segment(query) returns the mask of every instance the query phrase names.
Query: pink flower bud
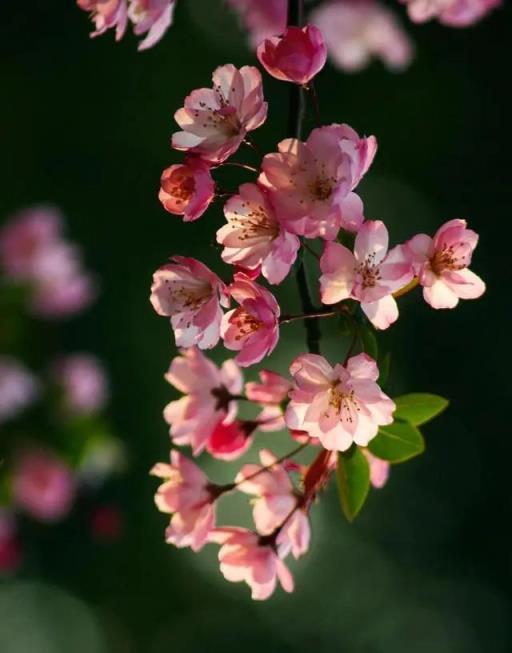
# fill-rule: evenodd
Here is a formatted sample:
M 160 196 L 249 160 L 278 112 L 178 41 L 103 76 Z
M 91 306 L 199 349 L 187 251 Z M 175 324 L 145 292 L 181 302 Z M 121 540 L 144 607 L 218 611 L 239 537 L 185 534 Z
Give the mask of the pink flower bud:
M 305 85 L 322 69 L 326 62 L 327 52 L 321 31 L 315 26 L 308 25 L 302 28 L 296 27 L 288 27 L 284 35 L 267 39 L 260 44 L 257 49 L 257 55 L 260 62 L 270 75 L 280 80 Z
M 161 177 L 161 188 L 159 194 L 159 198 L 164 208 L 169 212 L 176 215 L 182 215 L 185 222 L 193 221 L 202 216 L 215 196 L 215 185 L 210 173 L 210 166 L 205 162 L 195 157 L 188 157 L 183 164 L 175 164 L 164 170 Z

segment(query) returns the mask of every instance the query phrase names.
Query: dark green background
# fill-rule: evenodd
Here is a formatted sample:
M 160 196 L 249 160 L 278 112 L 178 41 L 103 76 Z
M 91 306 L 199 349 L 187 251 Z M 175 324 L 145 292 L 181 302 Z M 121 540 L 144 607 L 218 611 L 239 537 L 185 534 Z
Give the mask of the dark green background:
M 213 239 L 222 218 L 218 204 L 200 221 L 188 226 L 163 211 L 156 197 L 161 169 L 180 158 L 169 147 L 174 112 L 191 89 L 208 85 L 212 68 L 224 63 L 255 63 L 242 37 L 218 0 L 179 0 L 174 27 L 157 47 L 140 55 L 131 35 L 116 45 L 111 35 L 89 41 L 89 19 L 69 1 L 1 2 L 0 6 L 0 134 L 2 154 L 1 216 L 33 203 L 54 202 L 68 215 L 70 235 L 84 246 L 89 267 L 102 278 L 102 295 L 94 309 L 59 329 L 62 347 L 93 350 L 107 362 L 113 382 L 112 423 L 129 448 L 132 467 L 116 495 L 128 520 L 124 537 L 116 546 L 90 543 L 80 509 L 66 525 L 36 530 L 37 546 L 19 580 L 0 587 L 0 650 L 4 653 L 194 653 L 342 651 L 346 653 L 442 653 L 505 652 L 511 650 L 510 616 L 510 337 L 510 77 L 507 66 L 512 35 L 509 6 L 471 30 L 405 24 L 417 45 L 417 59 L 407 72 L 394 76 L 378 64 L 352 77 L 328 67 L 317 82 L 325 122 L 347 122 L 363 133 L 376 134 L 380 153 L 361 189 L 369 218 L 386 220 L 395 243 L 419 231 L 433 232 L 441 222 L 463 216 L 482 236 L 472 267 L 489 283 L 483 300 L 463 303 L 456 311 L 434 312 L 415 294 L 400 301 L 401 320 L 381 338 L 393 352 L 391 391 L 435 391 L 452 399 L 449 411 L 426 429 L 427 455 L 393 470 L 389 486 L 371 496 L 360 518 L 350 527 L 340 515 L 334 488 L 314 510 L 312 551 L 295 567 L 297 590 L 291 597 L 279 592 L 266 604 L 251 603 L 246 587 L 223 583 L 211 550 L 196 556 L 163 544 L 164 519 L 151 503 L 156 483 L 146 473 L 153 463 L 168 456 L 168 437 L 160 410 L 173 394 L 161 377 L 175 351 L 167 321 L 155 316 L 147 300 L 152 272 L 173 253 L 192 255 L 220 269 Z M 270 152 L 285 133 L 288 87 L 264 78 L 270 118 L 255 138 Z M 284 328 L 275 365 L 282 369 L 303 347 L 301 325 Z M 294 286 L 290 281 L 280 294 L 285 311 L 294 310 Z M 346 347 L 332 330 L 327 352 L 334 358 Z M 243 180 L 229 172 L 226 185 Z

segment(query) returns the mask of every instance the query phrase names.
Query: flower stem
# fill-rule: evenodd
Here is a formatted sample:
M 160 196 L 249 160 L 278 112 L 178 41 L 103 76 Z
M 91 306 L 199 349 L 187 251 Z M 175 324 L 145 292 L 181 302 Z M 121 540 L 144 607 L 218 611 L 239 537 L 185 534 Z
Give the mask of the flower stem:
M 250 165 L 238 162 L 230 161 L 226 161 L 221 164 L 223 166 L 232 166 L 237 167 L 256 173 L 258 172 L 257 168 L 254 167 Z
M 302 135 L 302 129 L 305 112 L 305 92 L 304 87 L 291 83 L 289 103 L 288 128 L 287 135 L 292 138 L 300 139 Z M 301 302 L 304 314 L 310 314 L 314 312 L 314 307 L 312 303 L 303 256 L 301 251 L 298 257 L 296 276 Z M 317 319 L 304 320 L 307 346 L 310 353 L 318 354 L 320 350 L 319 343 L 321 336 Z M 288 25 L 302 26 L 304 11 L 304 0 L 288 0 Z
M 293 322 L 298 320 L 315 319 L 325 317 L 330 317 L 339 314 L 339 312 L 335 310 L 320 310 L 315 312 L 293 315 L 285 315 L 280 318 L 280 324 L 285 324 Z

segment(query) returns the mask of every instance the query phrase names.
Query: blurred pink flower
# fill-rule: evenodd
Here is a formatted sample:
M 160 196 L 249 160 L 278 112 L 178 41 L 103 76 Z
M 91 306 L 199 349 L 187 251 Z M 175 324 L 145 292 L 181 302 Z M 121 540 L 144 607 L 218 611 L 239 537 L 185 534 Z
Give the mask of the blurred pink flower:
M 10 574 L 16 571 L 20 566 L 22 558 L 22 552 L 20 544 L 17 537 L 15 521 L 10 513 L 0 507 L 0 575 Z
M 297 493 L 283 465 L 277 462 L 275 455 L 267 449 L 262 449 L 259 453 L 261 465 L 251 464 L 244 465 L 236 477 L 235 482 L 239 491 L 258 497 L 252 502 L 253 508 L 253 517 L 257 532 L 262 535 L 269 535 L 284 525 L 278 536 L 278 543 L 290 547 L 294 557 L 298 558 L 306 552 L 309 546 L 310 534 L 309 521 L 303 509 L 297 506 L 302 496 Z
M 242 24 L 249 33 L 250 41 L 255 49 L 263 39 L 268 38 L 282 33 L 286 30 L 287 16 L 288 0 L 227 0 L 227 3 L 239 14 Z
M 413 56 L 413 47 L 409 37 L 394 14 L 381 3 L 373 0 L 335 0 L 322 4 L 311 13 L 311 21 L 322 31 L 328 50 L 329 56 L 334 65 L 346 72 L 356 72 L 368 65 L 373 57 L 379 58 L 390 70 L 401 70 L 410 64 Z
M 15 359 L 10 357 L 2 356 L 0 359 L 0 423 L 19 414 L 36 399 L 39 393 L 39 385 L 35 377 L 20 363 Z
M 138 44 L 138 50 L 141 51 L 148 49 L 155 45 L 164 35 L 172 22 L 175 5 L 175 0 L 130 0 L 128 12 L 128 16 L 133 25 L 133 31 L 138 36 L 146 33 L 146 37 Z
M 279 284 L 287 275 L 296 258 L 300 243 L 298 237 L 286 231 L 278 222 L 265 190 L 252 183 L 247 183 L 240 186 L 239 193 L 228 200 L 224 207 L 224 213 L 228 223 L 217 231 L 217 241 L 225 246 L 221 257 L 227 263 L 240 266 L 249 270 L 261 268 L 262 275 L 272 284 Z
M 45 522 L 59 521 L 70 511 L 75 495 L 75 485 L 72 473 L 68 466 L 50 452 L 39 449 L 30 449 L 21 453 L 15 462 L 12 474 L 12 485 L 11 489 L 14 504 L 36 519 Z
M 293 26 L 287 28 L 282 36 L 276 36 L 266 39 L 259 44 L 257 50 L 257 56 L 259 61 L 269 74 L 282 81 L 287 81 L 302 85 L 307 84 L 325 66 L 327 51 L 321 31 L 313 25 L 307 25 L 301 28 Z
M 310 238 L 321 237 L 331 240 L 336 238 L 340 227 L 353 231 L 363 222 L 362 203 L 351 193 L 370 166 L 376 153 L 377 145 L 375 137 L 361 138 L 350 126 L 333 124 L 313 130 L 305 143 L 292 138 L 279 142 L 279 152 L 265 155 L 259 182 L 269 190 L 271 201 L 275 208 L 278 220 L 290 231 Z
M 125 32 L 128 20 L 127 11 L 127 0 L 77 0 L 78 6 L 82 9 L 89 12 L 95 25 L 95 30 L 91 33 L 91 37 L 95 37 L 102 34 L 111 28 L 115 28 L 115 33 L 116 40 L 120 40 L 123 36 Z
M 288 398 L 288 394 L 292 387 L 291 383 L 288 379 L 273 371 L 263 369 L 259 373 L 260 382 L 250 382 L 246 383 L 245 388 L 247 398 L 251 401 L 262 404 L 278 405 Z
M 185 163 L 172 165 L 164 170 L 161 177 L 161 186 L 159 194 L 159 198 L 166 211 L 176 215 L 182 215 L 185 222 L 193 221 L 202 216 L 215 196 L 215 184 L 211 176 L 209 164 L 196 157 L 186 157 Z
M 239 307 L 227 312 L 222 319 L 221 334 L 226 348 L 239 352 L 235 359 L 240 366 L 245 367 L 258 362 L 273 351 L 279 339 L 279 322 L 280 308 L 274 296 L 265 288 L 257 284 L 241 273 L 237 273 L 228 289 L 229 294 L 238 302 Z
M 195 90 L 185 99 L 185 106 L 175 113 L 175 120 L 184 131 L 174 133 L 171 144 L 175 149 L 191 152 L 209 161 L 218 163 L 224 161 L 236 151 L 249 132 L 259 127 L 265 121 L 267 113 L 267 103 L 263 101 L 263 92 L 261 74 L 254 66 L 244 66 L 240 70 L 230 63 L 216 69 L 213 74 L 213 89 L 204 88 Z
M 412 280 L 414 273 L 404 246 L 397 246 L 388 252 L 388 233 L 383 221 L 368 221 L 363 224 L 356 237 L 353 253 L 341 244 L 332 242 L 326 243 L 320 261 L 322 274 L 320 278 L 321 296 L 323 304 L 335 304 L 347 298 L 355 299 L 361 303 L 361 308 L 375 327 L 379 329 L 387 329 L 398 317 L 398 307 L 392 293 L 403 287 Z
M 203 449 L 219 421 L 231 422 L 236 414 L 236 398 L 242 390 L 243 381 L 239 368 L 233 360 L 226 360 L 219 369 L 196 348 L 191 348 L 182 352 L 181 356 L 174 358 L 165 377 L 167 381 L 185 395 L 179 399 L 169 403 L 164 410 L 165 421 L 171 426 L 170 433 L 176 446 L 191 445 L 193 455 L 198 455 Z
M 473 24 L 482 18 L 488 13 L 502 4 L 502 0 L 400 0 L 406 5 L 410 19 L 414 22 L 421 23 L 437 18 L 444 25 L 455 27 L 466 27 Z
M 171 317 L 171 324 L 174 331 L 177 346 L 184 347 L 196 345 L 202 349 L 209 349 L 216 345 L 219 339 L 219 331 L 223 313 L 221 307 L 229 307 L 229 299 L 226 293 L 226 287 L 219 277 L 203 264 L 193 258 L 174 256 L 169 264 L 164 265 L 154 273 L 150 300 L 155 310 L 159 315 Z
M 250 530 L 234 527 L 215 528 L 209 535 L 209 541 L 220 544 L 219 559 L 221 572 L 227 581 L 234 582 L 246 582 L 251 589 L 253 600 L 265 600 L 273 593 L 278 579 L 285 592 L 292 592 L 294 587 L 293 580 L 290 572 L 280 557 L 273 543 L 266 540 Z
M 86 414 L 100 411 L 106 402 L 108 394 L 108 385 L 104 369 L 98 358 L 88 354 L 73 354 L 57 360 L 52 367 L 52 375 L 54 380 L 60 388 L 63 394 L 64 405 L 68 411 L 74 414 Z
M 360 446 L 365 446 L 377 433 L 379 426 L 392 423 L 395 404 L 388 396 L 384 394 L 376 382 L 380 374 L 375 361 L 364 353 L 350 358 L 345 366 L 338 363 L 333 369 L 322 355 L 306 354 L 296 358 L 289 369 L 294 379 L 295 387 L 290 394 L 291 399 L 285 414 L 286 425 L 291 429 L 306 431 L 310 436 L 318 438 L 323 446 L 329 450 L 346 451 L 354 442 Z
M 212 492 L 209 480 L 199 467 L 176 450 L 171 450 L 171 464 L 157 463 L 149 473 L 165 480 L 155 493 L 155 503 L 161 512 L 172 514 L 171 520 L 166 530 L 166 541 L 178 547 L 190 547 L 195 552 L 199 551 L 207 541 L 208 534 L 215 526 L 215 511 L 214 504 L 215 496 Z
M 368 461 L 370 472 L 370 482 L 374 488 L 380 489 L 384 487 L 388 480 L 390 468 L 390 463 L 375 456 L 367 449 L 361 449 Z
M 415 274 L 423 288 L 423 295 L 426 302 L 436 309 L 453 308 L 458 304 L 459 299 L 475 299 L 481 296 L 486 290 L 485 283 L 474 273 L 468 268 L 471 263 L 472 254 L 478 243 L 478 235 L 473 231 L 466 228 L 466 220 L 454 219 L 444 224 L 432 238 L 424 234 L 419 234 L 413 237 L 406 245 L 406 249 L 411 259 Z

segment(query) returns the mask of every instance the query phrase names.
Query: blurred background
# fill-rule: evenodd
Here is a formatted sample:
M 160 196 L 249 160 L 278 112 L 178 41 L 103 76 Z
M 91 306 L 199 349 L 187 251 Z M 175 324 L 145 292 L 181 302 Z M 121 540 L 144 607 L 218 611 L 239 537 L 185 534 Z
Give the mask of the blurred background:
M 208 653 L 264 650 L 278 653 L 339 650 L 348 653 L 466 653 L 511 651 L 510 604 L 511 583 L 509 374 L 510 264 L 510 137 L 506 122 L 512 109 L 505 67 L 512 31 L 510 5 L 470 29 L 458 30 L 434 24 L 414 26 L 396 6 L 416 47 L 416 58 L 406 71 L 392 74 L 377 62 L 358 74 L 346 75 L 328 65 L 317 81 L 324 122 L 347 122 L 360 132 L 378 136 L 379 156 L 360 188 L 369 218 L 387 221 L 394 244 L 420 231 L 431 233 L 448 218 L 465 217 L 482 238 L 471 267 L 487 281 L 489 291 L 479 302 L 464 302 L 454 311 L 434 312 L 415 293 L 400 300 L 401 320 L 380 338 L 384 348 L 393 351 L 389 391 L 392 396 L 407 391 L 435 392 L 451 399 L 450 409 L 424 430 L 428 452 L 408 464 L 394 467 L 387 487 L 373 493 L 353 526 L 342 517 L 334 486 L 314 509 L 311 553 L 293 567 L 297 589 L 291 596 L 278 591 L 268 603 L 252 603 L 247 587 L 223 581 L 211 546 L 197 556 L 164 544 L 165 517 L 153 506 L 156 481 L 147 475 L 152 464 L 169 456 L 169 440 L 161 409 L 175 395 L 162 378 L 175 351 L 168 321 L 155 315 L 148 300 L 152 272 L 172 254 L 193 255 L 220 271 L 213 233 L 223 222 L 220 204 L 215 204 L 203 219 L 188 226 L 164 211 L 157 200 L 160 171 L 181 157 L 169 148 L 174 113 L 190 89 L 209 85 L 211 70 L 227 61 L 239 65 L 255 62 L 236 19 L 219 0 L 179 0 L 173 26 L 159 45 L 141 55 L 131 34 L 115 45 L 111 34 L 90 41 L 88 17 L 71 2 L 31 1 L 0 3 L 2 186 L 0 216 L 2 222 L 20 208 L 41 204 L 57 205 L 67 218 L 66 234 L 81 246 L 84 262 L 101 282 L 98 300 L 84 315 L 58 323 L 49 338 L 47 327 L 34 319 L 31 332 L 39 350 L 90 351 L 102 360 L 110 378 L 110 402 L 104 419 L 124 447 L 127 460 L 123 474 L 103 487 L 100 505 L 115 505 L 121 525 L 111 537 L 96 537 L 91 527 L 91 506 L 80 498 L 67 521 L 51 526 L 28 522 L 20 525 L 27 545 L 18 573 L 0 579 L 0 652 L 5 653 Z M 270 118 L 254 136 L 264 150 L 273 152 L 286 127 L 288 86 L 264 77 Z M 302 325 L 289 325 L 269 366 L 284 371 L 291 358 L 304 350 Z M 278 292 L 287 313 L 296 309 L 294 281 L 288 281 Z M 334 359 L 346 345 L 325 327 L 325 352 Z M 232 170 L 223 173 L 231 186 L 248 178 Z M 249 150 L 245 160 L 257 161 Z

